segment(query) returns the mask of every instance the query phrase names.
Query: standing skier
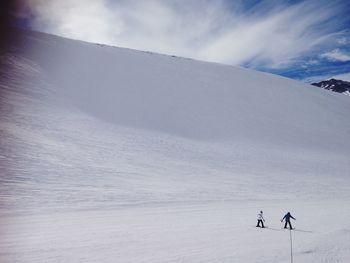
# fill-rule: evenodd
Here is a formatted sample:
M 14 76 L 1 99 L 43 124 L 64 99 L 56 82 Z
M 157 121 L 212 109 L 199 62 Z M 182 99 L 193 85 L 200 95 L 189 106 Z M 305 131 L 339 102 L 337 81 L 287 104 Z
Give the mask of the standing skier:
M 265 220 L 263 216 L 263 211 L 260 211 L 260 213 L 258 213 L 257 218 L 257 223 L 256 227 L 260 227 L 260 222 L 262 225 L 261 227 L 264 228 L 265 228 L 264 223 L 262 223 L 266 221 Z
M 282 223 L 284 219 L 285 221 L 285 223 L 284 228 L 287 229 L 287 224 L 289 224 L 290 229 L 293 229 L 290 221 L 291 218 L 295 220 L 296 220 L 290 213 L 289 211 L 281 220 Z

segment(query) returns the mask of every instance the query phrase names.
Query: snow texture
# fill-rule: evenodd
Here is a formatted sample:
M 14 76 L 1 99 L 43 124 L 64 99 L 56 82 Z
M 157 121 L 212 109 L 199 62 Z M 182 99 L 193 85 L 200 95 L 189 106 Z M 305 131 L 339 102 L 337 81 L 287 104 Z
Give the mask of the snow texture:
M 0 99 L 0 148 L 0 262 L 290 262 L 289 231 L 283 229 L 280 220 L 288 210 L 298 220 L 291 223 L 297 228 L 293 232 L 294 262 L 346 262 L 350 260 L 350 229 L 347 222 L 350 217 L 350 139 L 350 103 L 348 97 L 277 76 L 224 65 L 75 41 L 41 33 L 18 31 L 17 40 L 1 52 Z M 263 211 L 268 229 L 255 228 L 257 212 Z

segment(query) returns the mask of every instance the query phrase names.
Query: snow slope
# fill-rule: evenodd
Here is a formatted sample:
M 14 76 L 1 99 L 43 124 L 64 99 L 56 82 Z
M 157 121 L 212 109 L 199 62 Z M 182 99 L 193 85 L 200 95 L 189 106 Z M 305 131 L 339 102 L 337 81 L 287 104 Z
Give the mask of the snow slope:
M 350 103 L 345 96 L 316 89 L 289 79 L 229 66 L 75 41 L 41 33 L 18 31 L 17 41 L 1 52 L 0 179 L 0 262 L 289 262 L 289 232 L 281 230 L 279 220 L 288 209 L 297 217 L 296 227 L 304 231 L 295 232 L 295 262 L 345 262 L 350 260 L 348 219 L 350 215 L 349 121 Z M 256 214 L 261 208 L 265 211 L 269 228 L 263 230 L 254 228 Z

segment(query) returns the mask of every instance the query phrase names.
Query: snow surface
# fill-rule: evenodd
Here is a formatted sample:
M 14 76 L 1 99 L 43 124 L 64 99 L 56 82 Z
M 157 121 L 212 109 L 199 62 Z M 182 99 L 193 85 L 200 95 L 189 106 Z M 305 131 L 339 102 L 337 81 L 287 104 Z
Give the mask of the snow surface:
M 0 175 L 0 262 L 290 262 L 289 231 L 283 230 L 280 220 L 288 210 L 298 219 L 292 222 L 298 231 L 293 232 L 294 262 L 346 262 L 350 260 L 350 229 L 347 222 L 350 217 L 349 113 L 350 103 L 347 97 L 319 89 L 285 78 L 224 65 L 75 41 L 45 34 L 19 31 L 17 41 L 1 53 Z M 268 229 L 255 229 L 257 211 L 263 209 Z

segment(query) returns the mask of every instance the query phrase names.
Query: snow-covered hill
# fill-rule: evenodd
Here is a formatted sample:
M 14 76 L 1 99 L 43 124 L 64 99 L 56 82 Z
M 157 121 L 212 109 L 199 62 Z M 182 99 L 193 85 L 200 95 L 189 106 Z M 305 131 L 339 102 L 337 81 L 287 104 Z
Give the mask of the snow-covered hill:
M 350 143 L 348 139 L 350 103 L 346 96 L 312 88 L 305 84 L 272 75 L 224 65 L 75 41 L 41 33 L 18 31 L 16 40 L 1 52 L 1 112 L 0 118 L 1 146 L 0 207 L 1 224 L 0 257 L 5 262 L 55 262 L 59 261 L 116 262 L 282 262 L 288 262 L 288 233 L 281 231 L 279 219 L 289 209 L 298 218 L 297 227 L 307 232 L 296 232 L 296 250 L 298 262 L 318 262 L 322 259 L 339 261 L 349 258 L 350 252 L 342 246 L 348 242 L 347 221 L 350 196 L 349 163 Z M 262 232 L 254 228 L 256 212 L 261 209 L 267 212 L 269 230 Z M 339 215 L 335 224 L 329 224 L 324 231 L 321 224 L 326 224 L 335 214 Z

